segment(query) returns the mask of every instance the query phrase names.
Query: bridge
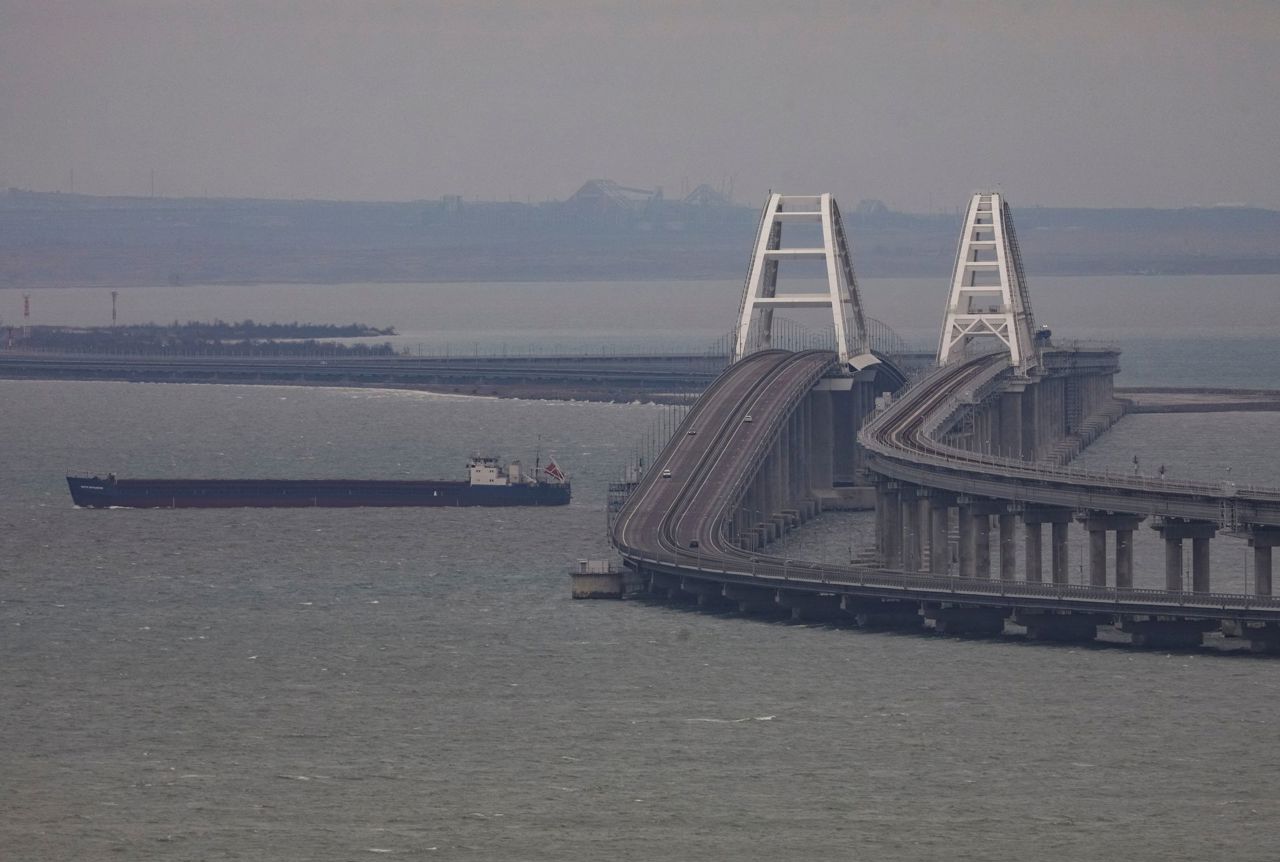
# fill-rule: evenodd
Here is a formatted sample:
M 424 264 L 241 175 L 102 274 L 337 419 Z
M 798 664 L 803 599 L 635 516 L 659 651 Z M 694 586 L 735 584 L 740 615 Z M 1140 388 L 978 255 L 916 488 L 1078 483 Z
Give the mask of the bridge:
M 944 633 L 996 635 L 1012 622 L 1040 641 L 1091 641 L 1103 625 L 1127 633 L 1136 646 L 1197 647 L 1207 631 L 1222 631 L 1259 652 L 1280 652 L 1280 597 L 1272 596 L 1272 548 L 1280 542 L 1280 489 L 1092 473 L 1069 466 L 1072 458 L 1124 413 L 1111 388 L 1120 353 L 1113 348 L 1054 343 L 1050 332 L 1036 329 L 1010 212 L 999 194 L 974 195 L 960 242 L 935 369 L 909 382 L 890 356 L 866 350 L 859 341 L 861 304 L 834 202 L 828 197 L 769 197 L 740 311 L 736 361 L 708 386 L 653 463 L 621 485 L 611 507 L 611 541 L 644 591 L 673 600 L 804 619 L 856 621 L 861 626 L 919 629 L 927 623 Z M 850 563 L 798 560 L 774 552 L 774 541 L 826 509 L 863 507 L 876 510 L 876 549 L 869 558 Z M 771 345 L 772 310 L 790 304 L 831 310 L 837 342 L 832 350 L 778 350 Z M 1253 551 L 1253 585 L 1246 594 L 1214 591 L 1208 545 L 1222 533 L 1246 538 Z M 1165 542 L 1165 589 L 1134 587 L 1133 535 L 1145 520 Z M 781 296 L 776 287 L 779 262 L 802 257 L 825 260 L 829 291 Z M 780 243 L 783 214 L 822 221 L 823 243 L 790 250 Z M 1067 532 L 1074 521 L 1088 531 L 1088 583 L 1070 583 Z M 1191 588 L 1183 585 L 1184 544 L 1191 542 Z M 1050 525 L 1047 570 L 1042 532 Z

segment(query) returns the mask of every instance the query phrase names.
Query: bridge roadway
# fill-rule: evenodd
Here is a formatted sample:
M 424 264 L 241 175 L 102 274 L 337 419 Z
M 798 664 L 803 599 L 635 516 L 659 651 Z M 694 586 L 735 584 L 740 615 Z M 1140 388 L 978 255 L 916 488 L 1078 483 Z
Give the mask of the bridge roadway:
M 794 404 L 835 364 L 835 354 L 823 350 L 795 354 L 778 350 L 757 352 L 741 360 L 716 379 L 693 406 L 673 438 L 651 466 L 616 518 L 613 540 L 622 553 L 643 559 L 677 554 L 695 541 L 710 554 L 719 546 L 718 516 L 731 502 L 732 492 L 749 476 L 751 464 L 776 433 L 776 417 L 786 418 Z
M 794 354 L 772 351 L 751 355 L 725 371 L 707 390 L 625 504 L 614 523 L 611 539 L 628 566 L 649 574 L 672 577 L 701 589 L 742 589 L 827 600 L 844 598 L 966 607 L 1099 615 L 1280 623 L 1280 597 L 1227 593 L 1198 593 L 919 574 L 868 566 L 802 561 L 745 551 L 728 534 L 727 526 L 756 465 L 771 446 L 800 398 L 834 365 L 834 354 L 816 351 Z M 1273 492 L 1243 488 L 1231 495 L 1210 484 L 1166 483 L 1064 470 L 1044 470 L 1014 462 L 999 463 L 934 443 L 924 431 L 942 410 L 954 410 L 959 394 L 993 372 L 993 357 L 948 365 L 913 386 L 869 424 L 861 436 L 876 458 L 874 470 L 914 482 L 1005 499 L 1183 517 L 1220 517 L 1225 507 L 1238 506 L 1261 524 L 1280 523 L 1280 498 Z
M 1089 510 L 1210 522 L 1227 526 L 1280 527 L 1280 490 L 1223 483 L 1190 482 L 1044 466 L 1011 459 L 983 455 L 941 443 L 937 438 L 938 429 L 952 417 L 959 405 L 957 395 L 971 390 L 1008 368 L 1006 357 L 992 355 L 944 366 L 916 383 L 890 407 L 864 427 L 859 440 L 869 453 L 869 464 L 876 473 L 913 484 L 975 496 L 1084 511 Z

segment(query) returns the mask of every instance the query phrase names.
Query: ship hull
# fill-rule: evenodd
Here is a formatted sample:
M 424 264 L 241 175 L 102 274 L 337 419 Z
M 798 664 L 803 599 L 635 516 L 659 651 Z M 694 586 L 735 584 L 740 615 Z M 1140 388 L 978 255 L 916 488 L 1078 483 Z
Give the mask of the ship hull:
M 570 503 L 570 484 L 544 482 L 508 485 L 474 486 L 467 482 L 436 481 L 326 480 L 185 480 L 163 479 L 105 479 L 67 476 L 67 480 L 75 506 L 91 508 L 237 508 L 248 507 L 283 508 L 329 507 L 491 507 L 564 505 Z

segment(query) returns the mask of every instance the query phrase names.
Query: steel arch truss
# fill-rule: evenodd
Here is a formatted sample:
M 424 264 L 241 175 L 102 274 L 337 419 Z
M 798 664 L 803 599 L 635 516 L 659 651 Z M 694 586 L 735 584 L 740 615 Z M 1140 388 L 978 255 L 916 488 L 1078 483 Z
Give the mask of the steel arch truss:
M 772 339 L 773 313 L 776 308 L 829 308 L 832 314 L 837 350 L 841 366 L 862 368 L 878 361 L 868 353 L 866 322 L 838 207 L 830 193 L 818 195 L 791 195 L 771 194 L 762 213 L 753 257 L 744 290 L 735 340 L 734 362 L 755 350 L 770 348 Z M 777 294 L 779 264 L 790 260 L 822 260 L 826 263 L 826 292 Z M 783 246 L 783 225 L 787 223 L 820 223 L 822 246 Z
M 1034 320 L 1009 204 L 997 193 L 976 193 L 971 199 L 958 248 L 953 278 L 938 351 L 939 365 L 965 354 L 967 346 L 976 338 L 993 338 L 1008 350 L 1013 364 L 1023 373 L 1037 363 L 1033 338 Z

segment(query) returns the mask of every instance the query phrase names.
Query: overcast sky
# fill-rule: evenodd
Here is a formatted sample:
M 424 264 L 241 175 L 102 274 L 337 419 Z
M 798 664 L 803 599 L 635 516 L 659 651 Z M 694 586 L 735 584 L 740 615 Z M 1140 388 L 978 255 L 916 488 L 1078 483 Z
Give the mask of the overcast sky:
M 0 0 L 0 186 L 68 190 L 97 194 L 147 194 L 154 174 L 157 194 L 407 200 L 454 194 L 487 199 L 564 199 L 588 178 L 605 177 L 678 195 L 687 185 L 733 183 L 735 199 L 757 205 L 768 188 L 788 193 L 833 191 L 850 206 L 861 198 L 879 198 L 898 210 L 954 209 L 976 188 L 999 186 L 1016 206 L 1178 206 L 1241 202 L 1280 209 L 1280 2 L 792 2 L 773 0 L 642 2 L 473 2 L 98 0 Z

